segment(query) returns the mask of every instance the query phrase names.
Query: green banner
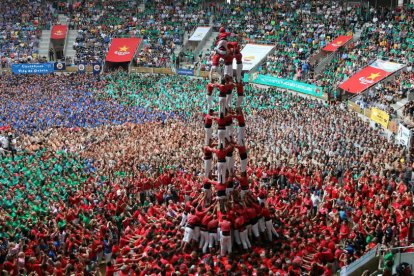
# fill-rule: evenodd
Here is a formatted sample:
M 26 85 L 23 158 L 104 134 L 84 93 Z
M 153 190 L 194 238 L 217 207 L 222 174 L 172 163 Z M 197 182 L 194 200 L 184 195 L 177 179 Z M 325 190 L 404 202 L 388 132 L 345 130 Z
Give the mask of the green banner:
M 322 98 L 323 94 L 322 87 L 297 81 L 286 79 L 279 78 L 271 76 L 265 75 L 260 75 L 255 76 L 251 82 L 252 83 L 267 85 L 290 90 L 317 97 Z

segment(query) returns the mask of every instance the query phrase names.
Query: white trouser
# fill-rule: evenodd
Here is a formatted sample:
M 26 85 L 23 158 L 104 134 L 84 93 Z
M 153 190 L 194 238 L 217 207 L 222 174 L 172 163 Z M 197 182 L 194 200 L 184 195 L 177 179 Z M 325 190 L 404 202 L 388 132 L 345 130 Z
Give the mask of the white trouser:
M 259 231 L 258 222 L 256 222 L 256 223 L 252 225 L 252 229 L 253 235 L 257 238 L 261 237 L 260 236 Z
M 185 227 L 183 239 L 184 242 L 189 243 L 193 239 L 194 231 L 193 229 L 189 227 Z
M 268 220 L 266 221 L 265 222 L 267 235 L 269 240 L 272 241 L 272 238 L 274 234 L 277 238 L 279 236 L 275 229 L 273 225 L 272 220 Z
M 232 136 L 232 125 L 228 126 L 225 127 L 226 131 L 226 135 L 225 137 L 229 140 L 230 140 L 230 136 Z
M 223 144 L 223 146 L 225 145 L 226 131 L 225 129 L 218 129 L 218 137 L 219 143 Z
M 251 224 L 247 224 L 246 227 L 247 233 L 250 238 L 252 235 L 252 225 Z
M 240 192 L 241 199 L 243 199 L 245 195 L 248 191 L 249 190 L 245 190 L 241 189 Z
M 207 100 L 207 111 L 211 109 L 213 105 L 213 99 L 212 95 L 208 95 L 206 96 Z
M 198 226 L 197 225 L 194 229 L 193 235 L 192 238 L 193 240 L 198 241 L 200 237 L 200 227 Z
M 103 257 L 103 251 L 99 251 L 101 252 L 97 253 L 97 260 L 98 266 L 101 262 Z
M 265 232 L 266 228 L 265 221 L 264 217 L 261 217 L 258 222 L 258 225 L 260 233 L 261 233 Z
M 244 231 L 240 232 L 240 239 L 244 249 L 246 250 L 247 249 L 251 247 L 251 246 L 248 236 L 248 232 L 246 228 Z
M 214 65 L 212 66 L 211 67 L 209 76 L 210 80 L 210 82 L 213 78 L 213 73 L 216 72 L 220 75 L 220 79 L 221 77 L 221 73 L 222 73 L 219 67 Z M 221 82 L 221 79 L 220 80 Z
M 201 230 L 200 233 L 200 239 L 199 246 L 200 250 L 201 248 L 203 249 L 203 253 L 205 253 L 207 252 L 207 248 L 209 243 L 209 236 L 207 231 Z
M 241 245 L 240 233 L 239 230 L 235 229 L 234 232 L 234 238 L 237 245 Z
M 233 77 L 233 64 L 228 64 L 230 65 L 224 65 L 224 75 L 229 75 L 227 76 Z
M 225 111 L 226 103 L 226 96 L 222 97 L 219 96 L 219 114 L 222 113 L 226 112 Z
M 231 236 L 225 236 L 221 235 L 221 241 L 220 239 L 221 244 L 221 248 L 220 252 L 221 256 L 225 256 L 227 254 L 231 254 L 232 252 L 231 240 Z
M 210 189 L 203 189 L 204 193 L 205 193 L 206 199 L 209 203 L 210 202 L 212 194 L 212 190 Z
M 226 193 L 227 197 L 233 192 L 234 188 L 226 188 Z
M 221 183 L 225 183 L 226 169 L 227 169 L 226 162 L 219 162 L 217 163 L 218 169 L 218 181 Z
M 241 168 L 241 172 L 245 172 L 247 168 L 247 164 L 248 160 L 246 157 L 245 159 L 241 159 L 240 162 L 241 166 L 240 170 Z
M 234 157 L 232 156 L 230 157 L 226 156 L 226 160 L 227 168 L 231 174 L 234 170 Z
M 212 168 L 212 158 L 208 159 L 204 159 L 204 163 L 205 177 L 208 178 L 209 178 Z
M 210 233 L 208 234 L 209 238 L 209 248 L 211 248 L 215 247 L 215 246 L 218 242 L 218 237 L 217 233 Z
M 210 139 L 211 141 L 213 131 L 212 127 L 208 127 L 210 128 L 204 128 L 205 130 L 205 145 L 209 145 Z
M 110 262 L 112 257 L 112 253 L 105 253 L 104 255 L 105 259 L 105 263 L 106 263 Z
M 182 213 L 182 218 L 180 223 L 180 227 L 184 227 L 187 221 L 187 214 L 186 213 Z
M 238 96 L 236 102 L 236 107 L 241 107 L 241 106 L 243 103 L 244 96 Z
M 243 67 L 243 63 L 239 63 L 241 64 L 237 64 L 236 71 L 236 76 L 237 82 L 240 82 L 242 79 L 241 75 Z
M 231 94 L 227 94 L 226 97 L 226 106 L 229 108 L 231 108 L 232 104 L 232 99 L 233 93 L 229 93 Z
M 243 144 L 243 140 L 245 143 L 245 125 L 244 127 L 240 127 L 240 125 L 237 129 L 237 142 L 240 146 L 241 145 Z

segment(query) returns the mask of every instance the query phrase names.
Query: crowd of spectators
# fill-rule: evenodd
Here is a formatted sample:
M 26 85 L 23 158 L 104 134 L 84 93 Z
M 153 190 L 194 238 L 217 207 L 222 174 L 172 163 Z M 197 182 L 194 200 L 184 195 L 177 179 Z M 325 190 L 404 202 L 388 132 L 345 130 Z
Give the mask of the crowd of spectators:
M 136 1 L 127 1 L 113 0 L 104 2 L 98 1 L 87 1 L 82 5 L 73 4 L 70 28 L 79 30 L 75 48 L 77 52 L 75 63 L 92 61 L 102 59 L 106 53 L 110 40 L 116 37 L 143 37 L 143 44 L 135 62 L 138 66 L 153 67 L 167 67 L 171 62 L 171 55 L 178 46 L 183 44 L 184 34 L 193 30 L 197 26 L 209 24 L 209 14 L 201 8 L 202 2 L 197 0 L 191 1 L 174 1 L 174 5 L 160 1 L 146 1 L 143 11 Z
M 0 7 L 0 67 L 7 67 L 12 63 L 22 63 L 38 61 L 42 61 L 42 57 L 38 56 L 39 44 L 39 40 L 42 29 L 48 29 L 56 20 L 57 16 L 50 2 L 38 0 L 34 1 L 22 0 L 13 1 L 9 0 L 5 0 Z
M 17 154 L 0 156 L 1 183 L 3 188 L 0 193 L 1 212 L 0 268 L 10 274 L 37 272 L 60 275 L 74 273 L 99 274 L 101 261 L 106 264 L 106 272 L 109 276 L 116 271 L 123 275 L 141 275 L 155 273 L 171 275 L 196 274 L 222 274 L 229 271 L 235 274 L 292 275 L 307 273 L 314 275 L 331 275 L 339 268 L 350 263 L 378 244 L 390 247 L 408 245 L 408 233 L 413 201 L 411 190 L 412 164 L 407 162 L 405 149 L 391 143 L 341 104 L 329 105 L 324 102 L 305 98 L 280 90 L 245 86 L 246 100 L 243 107 L 246 111 L 249 186 L 253 197 L 260 197 L 270 210 L 278 237 L 271 242 L 260 239 L 252 241 L 252 249 L 246 252 L 236 246 L 234 254 L 227 256 L 216 256 L 214 246 L 209 254 L 203 254 L 194 247 L 189 251 L 182 251 L 180 245 L 183 235 L 180 225 L 181 217 L 191 203 L 199 207 L 202 193 L 202 143 L 204 135 L 201 113 L 205 111 L 205 82 L 180 76 L 127 75 L 117 72 L 99 79 L 77 76 L 4 76 L 0 95 L 7 99 L 2 107 L 1 125 L 12 125 L 7 131 L 19 136 Z

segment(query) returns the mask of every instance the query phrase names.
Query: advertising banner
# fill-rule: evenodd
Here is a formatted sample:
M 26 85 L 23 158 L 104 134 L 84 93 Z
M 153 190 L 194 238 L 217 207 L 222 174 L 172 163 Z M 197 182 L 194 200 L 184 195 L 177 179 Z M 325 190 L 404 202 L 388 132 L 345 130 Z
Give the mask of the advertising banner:
M 348 79 L 339 85 L 339 87 L 347 92 L 354 94 L 360 93 L 384 79 L 395 72 L 405 67 L 405 65 L 387 61 L 378 60 L 359 71 Z
M 15 74 L 44 74 L 53 73 L 54 71 L 54 63 L 33 63 L 29 64 L 12 64 L 12 73 Z
M 387 129 L 389 121 L 389 116 L 386 112 L 379 109 L 375 107 L 373 107 L 372 109 L 371 107 L 370 117 L 373 121 L 379 124 L 385 128 Z
M 245 70 L 249 71 L 255 67 L 257 65 L 273 50 L 274 46 L 272 45 L 247 44 L 242 50 L 241 53 L 242 54 L 243 70 Z M 234 68 L 238 67 L 237 66 L 235 59 L 233 63 L 233 68 Z
M 54 25 L 53 27 L 52 25 L 51 35 L 51 39 L 65 39 L 67 34 L 68 27 L 65 25 Z
M 142 40 L 139 38 L 114 38 L 111 42 L 108 52 L 106 56 L 106 61 L 111 62 L 130 62 L 133 58 Z
M 197 28 L 190 38 L 189 37 L 189 41 L 202 41 L 208 33 L 210 31 L 211 27 L 197 27 Z
M 399 124 L 397 135 L 396 137 L 397 143 L 406 147 L 409 147 L 411 138 L 411 130 L 406 127 L 402 124 Z
M 194 70 L 190 69 L 183 69 L 179 68 L 181 69 L 177 69 L 177 74 L 180 75 L 194 76 Z
M 286 79 L 279 78 L 271 76 L 263 75 L 258 74 L 251 82 L 258 84 L 267 85 L 276 87 L 290 90 L 317 97 L 322 98 L 323 93 L 322 87 L 317 86 L 310 84 L 304 83 L 297 81 Z
M 338 50 L 338 49 L 344 45 L 354 37 L 350 36 L 339 36 L 327 45 L 321 50 L 325 51 L 334 52 Z

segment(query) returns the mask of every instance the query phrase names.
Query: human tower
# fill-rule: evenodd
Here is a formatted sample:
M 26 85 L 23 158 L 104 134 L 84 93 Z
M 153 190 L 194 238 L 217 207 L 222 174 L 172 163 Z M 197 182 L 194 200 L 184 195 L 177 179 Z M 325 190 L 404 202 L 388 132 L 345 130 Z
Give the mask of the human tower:
M 229 199 L 233 191 L 233 178 L 238 179 L 242 189 L 241 196 L 244 196 L 243 189 L 248 190 L 248 186 L 246 174 L 247 161 L 247 151 L 245 143 L 245 121 L 242 106 L 244 94 L 244 90 L 241 77 L 242 65 L 242 57 L 238 43 L 226 41 L 229 37 L 234 35 L 228 32 L 222 27 L 216 40 L 215 54 L 212 57 L 212 68 L 210 74 L 210 82 L 207 86 L 207 114 L 204 114 L 205 134 L 204 149 L 204 189 L 209 202 L 211 199 L 211 185 L 214 184 L 217 198 L 222 206 L 224 200 Z M 240 176 L 235 176 L 235 165 L 233 153 L 236 148 L 238 150 L 240 159 Z M 213 99 L 213 93 L 216 88 L 219 92 L 218 111 L 214 112 Z M 217 160 L 216 169 L 217 167 L 216 182 L 213 178 L 213 154 L 215 154 Z M 217 124 L 217 140 L 213 143 L 213 124 L 214 120 Z M 236 87 L 237 99 L 235 105 L 233 109 L 233 91 Z M 236 134 L 233 130 L 233 119 L 237 120 L 238 125 Z M 233 58 L 237 65 L 235 79 L 233 76 Z M 222 59 L 224 62 L 224 71 L 218 70 L 219 63 Z

